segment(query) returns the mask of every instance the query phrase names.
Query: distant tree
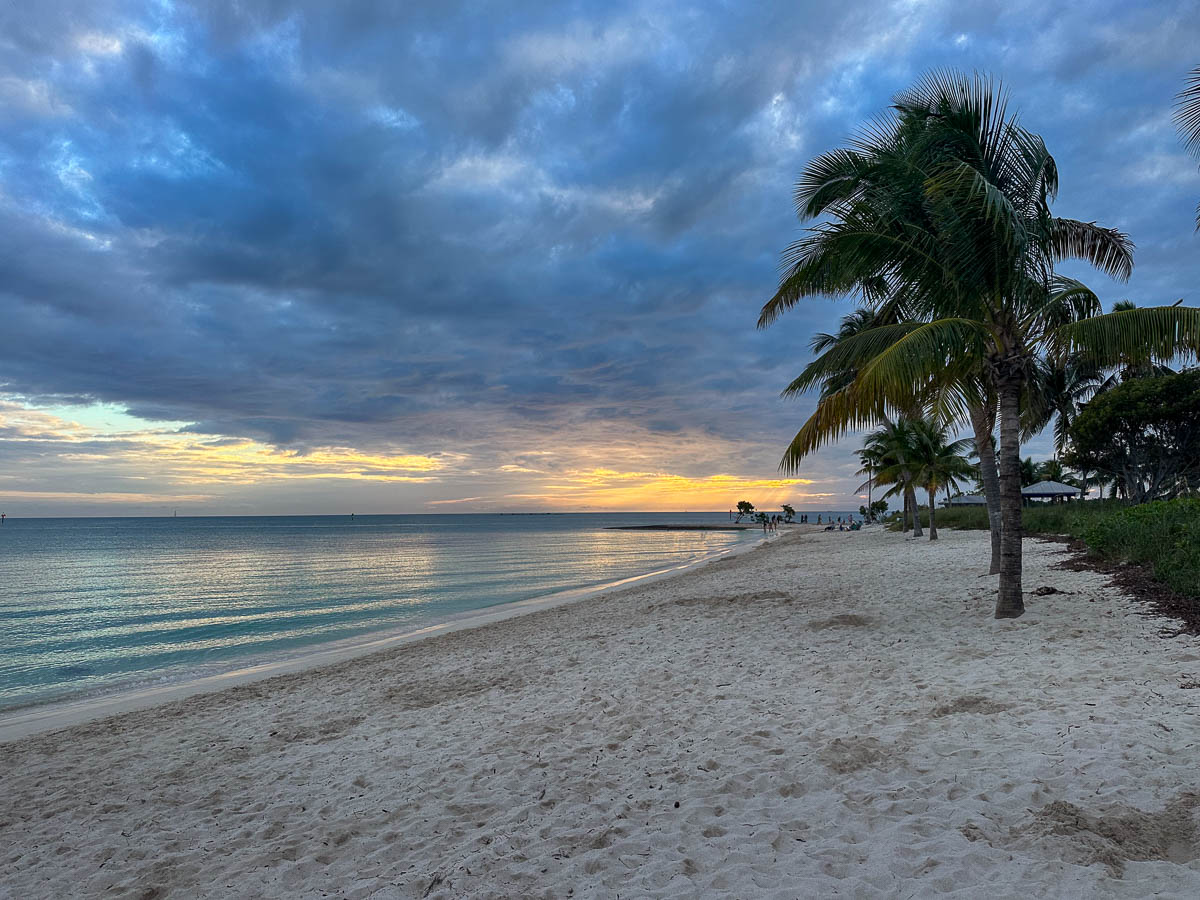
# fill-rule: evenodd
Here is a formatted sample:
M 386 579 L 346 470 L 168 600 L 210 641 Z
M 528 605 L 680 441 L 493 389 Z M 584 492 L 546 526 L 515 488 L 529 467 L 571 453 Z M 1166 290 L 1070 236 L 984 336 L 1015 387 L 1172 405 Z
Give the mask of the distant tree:
M 887 500 L 880 500 L 869 503 L 869 505 L 860 505 L 859 511 L 865 522 L 870 523 L 878 521 L 886 512 L 888 505 Z
M 1073 466 L 1097 472 L 1118 491 L 1137 503 L 1166 499 L 1200 488 L 1200 368 L 1173 375 L 1131 379 L 1090 401 L 1083 408 L 1073 424 L 1072 442 L 1074 449 L 1067 459 Z
M 958 482 L 971 476 L 974 469 L 966 457 L 971 442 L 965 439 L 949 442 L 946 428 L 926 419 L 912 422 L 915 441 L 910 459 L 915 468 L 914 480 L 927 490 L 929 501 L 929 540 L 938 540 L 935 517 L 937 491 L 941 488 L 957 487 Z
M 793 521 L 796 513 L 793 507 L 787 504 L 783 504 L 781 508 L 785 517 L 785 522 L 790 523 Z
M 1024 434 L 1027 439 L 1039 433 L 1053 421 L 1053 431 L 1056 453 L 1061 454 L 1068 450 L 1070 426 L 1080 407 L 1094 395 L 1115 386 L 1118 381 L 1118 375 L 1106 375 L 1103 368 L 1085 360 L 1069 359 L 1065 361 L 1038 361 L 1029 388 L 1025 413 Z
M 901 416 L 896 422 L 887 421 L 883 427 L 866 435 L 864 447 L 859 450 L 860 458 L 871 460 L 872 479 L 876 487 L 889 487 L 885 496 L 901 496 L 906 513 L 902 528 L 906 533 L 909 529 L 908 519 L 911 515 L 913 537 L 921 537 L 922 533 L 920 518 L 917 514 L 915 470 L 911 459 L 916 451 L 917 437 L 913 419 Z M 856 490 L 863 490 L 864 484 Z
M 745 500 L 737 502 L 737 506 L 738 514 L 736 520 L 739 523 L 743 517 L 752 514 L 755 508 L 753 504 Z
M 1079 486 L 1078 482 L 1072 475 L 1068 474 L 1061 461 L 1057 459 L 1049 459 L 1037 465 L 1036 470 L 1039 480 L 1048 481 L 1053 481 L 1074 486 Z
M 1020 481 L 1022 488 L 1037 483 L 1040 479 L 1037 464 L 1033 461 L 1032 457 L 1027 457 L 1020 462 Z

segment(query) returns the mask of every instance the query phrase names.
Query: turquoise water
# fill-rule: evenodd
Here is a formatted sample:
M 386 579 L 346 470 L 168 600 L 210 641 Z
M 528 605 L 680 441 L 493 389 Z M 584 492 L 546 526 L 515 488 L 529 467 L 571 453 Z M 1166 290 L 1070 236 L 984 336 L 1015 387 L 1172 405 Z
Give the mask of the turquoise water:
M 471 611 L 570 589 L 602 584 L 697 559 L 761 537 L 761 532 L 670 532 L 605 530 L 609 525 L 726 521 L 726 513 L 700 514 L 445 515 L 419 516 L 9 519 L 0 530 L 0 709 L 204 675 L 307 652 L 317 647 L 447 621 Z

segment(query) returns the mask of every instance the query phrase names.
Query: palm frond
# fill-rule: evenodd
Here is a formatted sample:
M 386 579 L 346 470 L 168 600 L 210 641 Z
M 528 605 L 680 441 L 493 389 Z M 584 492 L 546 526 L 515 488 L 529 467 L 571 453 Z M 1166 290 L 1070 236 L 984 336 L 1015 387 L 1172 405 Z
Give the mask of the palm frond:
M 1184 142 L 1185 148 L 1191 153 L 1200 154 L 1200 66 L 1189 71 L 1185 87 L 1176 97 L 1176 110 L 1173 117 Z
M 780 463 L 780 469 L 789 475 L 797 472 L 803 459 L 824 445 L 835 442 L 850 431 L 861 430 L 878 424 L 883 418 L 882 404 L 849 391 L 843 391 L 820 398 L 816 408 L 789 444 Z
M 954 375 L 965 375 L 983 355 L 988 336 L 980 322 L 964 318 L 947 318 L 913 325 L 884 326 L 866 331 L 854 339 L 854 348 L 868 359 L 860 366 L 855 390 L 885 397 L 894 397 L 912 392 L 914 388 L 930 379 L 953 380 Z
M 1071 219 L 1053 218 L 1049 224 L 1047 239 L 1048 249 L 1054 261 L 1073 259 L 1085 261 L 1119 281 L 1127 281 L 1132 272 L 1134 244 L 1127 235 L 1118 230 Z
M 1056 337 L 1072 349 L 1084 360 L 1100 366 L 1128 365 L 1130 361 L 1146 360 L 1165 364 L 1176 358 L 1194 358 L 1200 355 L 1200 307 L 1171 306 L 1167 307 L 1145 307 L 1108 313 L 1065 325 L 1057 329 Z

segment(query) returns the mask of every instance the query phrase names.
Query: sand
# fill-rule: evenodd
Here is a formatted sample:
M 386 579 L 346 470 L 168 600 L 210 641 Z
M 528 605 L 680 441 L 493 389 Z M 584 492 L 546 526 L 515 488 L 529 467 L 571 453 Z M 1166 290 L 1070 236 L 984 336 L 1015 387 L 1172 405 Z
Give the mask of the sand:
M 670 579 L 316 669 L 0 745 L 0 897 L 926 897 L 1200 897 L 1199 642 L 1193 637 L 1160 638 L 1161 620 L 1146 617 L 1101 574 L 1056 569 L 1062 545 L 1028 541 L 1026 589 L 1049 585 L 1063 593 L 1028 596 L 1024 619 L 991 620 L 993 578 L 984 577 L 986 534 L 944 531 L 936 544 L 871 530 L 855 533 L 788 534 L 761 548 Z

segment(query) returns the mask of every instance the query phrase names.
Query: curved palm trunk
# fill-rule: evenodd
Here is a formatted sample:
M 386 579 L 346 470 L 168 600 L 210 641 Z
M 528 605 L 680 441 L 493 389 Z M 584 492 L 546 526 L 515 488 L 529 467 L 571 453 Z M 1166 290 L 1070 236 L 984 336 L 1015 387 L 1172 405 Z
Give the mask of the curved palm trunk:
M 1009 376 L 999 387 L 1000 411 L 1000 446 L 999 467 L 1001 527 L 1001 561 L 998 596 L 995 612 L 995 618 L 1016 618 L 1024 613 L 1022 586 L 1022 512 L 1019 404 L 1021 388 L 1019 378 Z
M 930 483 L 927 487 L 930 500 L 929 509 L 930 513 L 929 534 L 929 540 L 933 541 L 938 539 L 935 520 L 935 512 L 936 500 L 935 502 L 936 486 L 934 483 Z
M 907 490 L 902 492 L 902 502 L 903 506 L 902 517 L 902 533 L 908 533 L 911 529 L 911 506 L 909 500 L 909 495 Z
M 994 427 L 994 405 L 991 410 L 972 406 L 969 411 L 980 462 L 981 480 L 985 498 L 991 542 L 991 558 L 989 574 L 999 574 L 1001 565 L 1001 533 L 1002 529 L 1000 503 L 1000 489 L 993 433 Z

